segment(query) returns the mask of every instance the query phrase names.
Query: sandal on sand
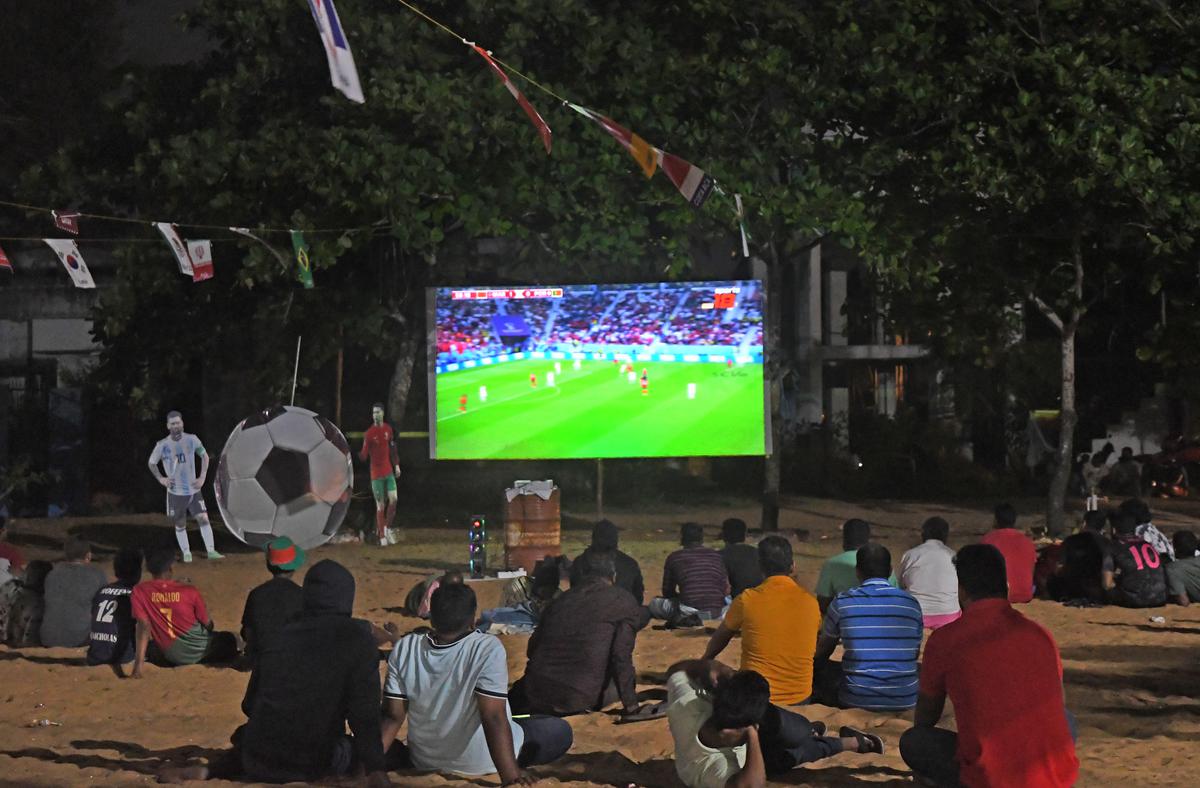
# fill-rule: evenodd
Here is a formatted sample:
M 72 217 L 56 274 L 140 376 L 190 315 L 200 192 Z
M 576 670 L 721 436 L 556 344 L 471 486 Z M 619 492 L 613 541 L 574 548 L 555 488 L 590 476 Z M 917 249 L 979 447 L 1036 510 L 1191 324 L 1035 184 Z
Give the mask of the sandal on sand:
M 839 731 L 840 738 L 855 738 L 858 742 L 858 753 L 867 753 L 884 754 L 885 750 L 883 740 L 879 736 L 848 726 L 842 726 Z
M 656 703 L 643 704 L 636 713 L 619 716 L 614 724 L 623 724 L 653 720 L 662 718 L 667 715 L 667 701 L 661 701 Z

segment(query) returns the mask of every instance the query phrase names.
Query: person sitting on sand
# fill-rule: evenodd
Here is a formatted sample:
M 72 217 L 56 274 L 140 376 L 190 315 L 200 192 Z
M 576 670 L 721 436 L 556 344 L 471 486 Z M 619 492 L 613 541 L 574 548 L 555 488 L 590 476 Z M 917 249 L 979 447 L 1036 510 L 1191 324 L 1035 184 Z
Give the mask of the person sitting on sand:
M 758 559 L 765 579 L 758 587 L 747 589 L 733 601 L 724 619 L 710 639 L 704 654 L 704 660 L 713 660 L 722 652 L 737 633 L 741 633 L 741 668 L 762 674 L 771 685 L 771 701 L 779 706 L 803 703 L 811 697 L 813 682 L 813 659 L 821 618 L 816 599 L 793 579 L 793 559 L 791 544 L 781 536 L 771 534 L 757 544 Z
M 508 694 L 514 713 L 536 713 L 562 716 L 600 709 L 620 700 L 625 715 L 635 715 L 639 710 L 636 694 L 636 672 L 632 658 L 637 631 L 644 623 L 644 611 L 627 592 L 615 586 L 615 568 L 609 552 L 584 552 L 572 565 L 572 575 L 578 577 L 569 590 L 552 601 L 542 613 L 539 624 L 529 641 L 527 649 L 528 660 L 524 676 L 515 683 Z
M 132 612 L 131 595 L 142 576 L 142 553 L 133 548 L 123 548 L 116 553 L 112 564 L 117 581 L 106 585 L 97 591 L 92 602 L 89 644 L 86 659 L 88 665 L 110 665 L 119 677 L 124 677 L 123 665 L 133 661 L 135 653 L 135 637 L 136 627 Z
M 232 633 L 215 631 L 200 592 L 192 585 L 172 579 L 176 553 L 171 548 L 162 548 L 149 555 L 145 563 L 153 579 L 141 582 L 135 587 L 131 598 L 133 614 L 136 621 L 136 650 L 132 678 L 142 678 L 142 672 L 151 638 L 165 661 L 175 666 L 230 661 L 238 655 L 237 639 Z
M 1107 512 L 1095 510 L 1085 513 L 1082 530 L 1064 539 L 1061 546 L 1059 565 L 1047 582 L 1047 595 L 1057 601 L 1086 600 L 1092 603 L 1103 603 L 1105 599 L 1102 575 L 1104 559 L 1111 547 L 1102 532 L 1108 518 Z
M 993 528 L 979 542 L 996 547 L 1004 557 L 1009 587 L 1008 598 L 1011 603 L 1026 603 L 1032 601 L 1034 589 L 1034 569 L 1037 559 L 1037 550 L 1031 539 L 1016 527 L 1017 519 L 1017 512 L 1011 504 L 1001 503 L 994 508 L 994 517 Z
M 822 565 L 814 591 L 822 614 L 837 595 L 859 584 L 856 572 L 857 550 L 871 541 L 871 529 L 869 523 L 861 519 L 853 518 L 844 523 L 842 527 L 843 552 L 829 558 Z M 887 580 L 892 585 L 897 587 L 898 581 L 894 575 Z
M 907 592 L 889 585 L 887 579 L 891 572 L 891 555 L 884 546 L 872 543 L 858 549 L 856 570 L 862 584 L 837 596 L 826 610 L 814 658 L 814 673 L 818 679 L 813 699 L 825 705 L 859 708 L 875 711 L 887 711 L 911 708 L 916 704 L 918 680 L 917 664 L 923 636 L 923 619 L 920 604 Z M 841 663 L 830 659 L 840 641 L 844 648 Z
M 1158 607 L 1166 604 L 1166 579 L 1161 555 L 1151 544 L 1136 534 L 1137 525 L 1134 515 L 1127 511 L 1117 510 L 1111 517 L 1114 535 L 1111 549 L 1105 557 L 1103 567 L 1103 584 L 1109 602 L 1119 606 L 1133 608 Z
M 1008 583 L 1003 554 L 991 545 L 970 545 L 957 552 L 956 565 L 963 618 L 931 633 L 925 648 L 914 725 L 899 741 L 902 758 L 919 778 L 940 786 L 973 785 L 1053 788 L 1075 785 L 1080 764 L 1075 754 L 1073 721 L 1065 708 L 1059 651 L 1052 636 L 1043 627 L 1016 611 L 1008 600 Z M 958 733 L 938 727 L 947 697 L 953 705 Z
M 922 525 L 922 544 L 907 551 L 902 557 L 900 564 L 899 579 L 900 587 L 909 592 L 918 602 L 921 608 L 924 627 L 933 631 L 961 617 L 957 593 L 957 580 L 953 562 L 954 551 L 946 545 L 950 528 L 949 523 L 941 517 L 929 517 Z
M 703 545 L 703 529 L 701 525 L 689 522 L 681 526 L 681 549 L 672 552 L 665 561 L 663 573 L 662 596 L 652 599 L 649 608 L 652 617 L 675 624 L 685 623 L 698 626 L 701 620 L 712 620 L 721 618 L 728 603 L 729 585 L 724 563 L 719 552 Z
M 598 522 L 593 527 L 590 546 L 581 553 L 573 564 L 570 576 L 570 581 L 573 587 L 579 579 L 579 572 L 575 569 L 580 560 L 596 552 L 610 554 L 616 571 L 616 578 L 613 585 L 629 592 L 634 598 L 638 605 L 644 604 L 644 583 L 639 564 L 635 559 L 618 549 L 619 541 L 619 528 L 613 523 L 606 519 Z
M 674 743 L 675 770 L 680 780 L 690 788 L 746 788 L 764 786 L 768 775 L 780 775 L 800 765 L 845 752 L 882 754 L 885 748 L 880 737 L 849 727 L 841 727 L 838 737 L 825 737 L 825 725 L 770 703 L 771 688 L 763 675 L 751 670 L 736 671 L 714 660 L 689 660 L 674 664 L 667 670 L 668 720 Z
M 1119 511 L 1125 511 L 1132 515 L 1136 524 L 1135 534 L 1147 542 L 1167 561 L 1173 561 L 1176 555 L 1172 541 L 1153 524 L 1151 510 L 1144 500 L 1137 498 L 1132 498 L 1122 502 L 1119 507 Z
M 67 539 L 64 549 L 66 560 L 55 565 L 45 580 L 45 612 L 40 632 L 42 646 L 75 648 L 88 645 L 93 597 L 108 581 L 105 571 L 92 563 L 92 548 L 87 541 L 73 537 Z
M 303 580 L 303 609 L 268 643 L 263 643 L 241 707 L 248 719 L 232 736 L 233 748 L 207 766 L 163 770 L 158 776 L 161 782 L 246 777 L 259 782 L 314 782 L 365 774 L 369 786 L 388 785 L 381 734 L 379 655 L 369 622 L 352 618 L 356 582 L 349 571 L 333 560 L 322 560 L 311 567 Z
M 726 545 L 720 552 L 725 565 L 731 589 L 731 595 L 734 599 L 746 589 L 758 586 L 764 579 L 755 547 L 745 544 L 747 526 L 743 520 L 736 518 L 728 518 L 722 524 L 721 536 Z
M 525 767 L 552 762 L 567 752 L 573 741 L 570 725 L 557 717 L 533 716 L 514 720 L 508 703 L 508 677 L 506 652 L 498 637 L 474 631 L 476 596 L 468 585 L 451 584 L 442 586 L 432 595 L 430 619 L 434 633 L 414 633 L 399 639 L 388 659 L 384 695 L 382 742 L 387 754 L 389 768 L 432 770 L 473 776 L 497 773 L 503 785 L 529 782 Z M 406 719 L 409 725 L 406 743 L 395 740 Z
M 40 631 L 45 609 L 45 581 L 53 566 L 50 562 L 43 560 L 32 560 L 26 566 L 20 580 L 20 589 L 11 605 L 4 639 L 9 646 L 19 648 L 40 646 Z
M 1176 559 L 1165 567 L 1169 598 L 1182 606 L 1187 606 L 1192 602 L 1200 602 L 1200 542 L 1193 532 L 1184 530 L 1174 533 L 1173 542 Z
M 306 553 L 288 537 L 279 537 L 267 543 L 264 550 L 267 569 L 272 575 L 271 579 L 251 590 L 247 597 L 241 621 L 241 636 L 245 644 L 244 651 L 252 666 L 259 654 L 273 643 L 285 626 L 303 608 L 303 591 L 292 579 L 293 573 L 305 563 Z

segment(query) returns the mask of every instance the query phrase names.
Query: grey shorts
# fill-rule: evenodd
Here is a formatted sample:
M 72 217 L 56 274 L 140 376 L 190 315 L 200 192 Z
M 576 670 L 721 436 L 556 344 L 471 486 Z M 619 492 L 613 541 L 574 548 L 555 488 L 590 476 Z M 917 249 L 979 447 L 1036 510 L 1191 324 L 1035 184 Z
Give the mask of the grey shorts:
M 206 513 L 206 505 L 201 492 L 197 491 L 191 495 L 178 495 L 167 492 L 167 501 L 166 508 L 168 519 L 177 524 L 185 520 L 188 515 L 195 517 Z

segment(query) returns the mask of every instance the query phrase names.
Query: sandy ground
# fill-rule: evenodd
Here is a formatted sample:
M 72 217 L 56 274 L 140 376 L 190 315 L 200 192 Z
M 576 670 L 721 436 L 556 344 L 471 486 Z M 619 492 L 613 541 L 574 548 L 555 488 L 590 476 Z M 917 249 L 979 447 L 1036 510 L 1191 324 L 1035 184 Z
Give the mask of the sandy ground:
M 85 668 L 80 651 L 63 649 L 9 649 L 0 645 L 0 785 L 145 785 L 161 765 L 199 762 L 227 745 L 228 735 L 243 721 L 238 707 L 249 675 L 229 668 L 197 667 L 164 669 L 148 666 L 144 681 L 118 680 L 107 668 Z M 1200 606 L 1146 611 L 1068 608 L 1037 600 L 1021 610 L 1051 629 L 1062 651 L 1068 704 L 1080 722 L 1081 785 L 1200 785 L 1200 749 L 1192 742 L 1200 736 Z M 781 515 L 782 529 L 807 529 L 807 540 L 797 544 L 797 578 L 811 588 L 823 558 L 839 550 L 839 524 L 851 515 L 867 518 L 895 557 L 916 543 L 922 518 L 937 513 L 951 521 L 953 546 L 971 542 L 989 526 L 988 510 L 959 505 L 805 500 L 790 502 Z M 617 727 L 607 713 L 571 718 L 576 745 L 562 762 L 533 770 L 549 785 L 676 786 L 666 720 Z M 419 623 L 399 613 L 407 589 L 429 573 L 465 563 L 465 532 L 410 524 L 406 542 L 387 549 L 345 544 L 318 549 L 310 559 L 335 558 L 353 571 L 359 583 L 355 614 L 380 622 L 393 620 L 406 629 Z M 832 726 L 849 723 L 872 729 L 886 739 L 888 754 L 868 757 L 846 754 L 791 772 L 780 785 L 910 784 L 910 776 L 898 754 L 897 743 L 912 715 L 883 715 L 813 706 L 807 714 Z M 622 547 L 641 561 L 649 591 L 659 587 L 663 558 L 675 547 L 678 523 L 689 518 L 708 524 L 711 540 L 721 519 L 735 515 L 755 523 L 758 513 L 750 501 L 730 505 L 667 511 L 617 511 L 608 514 L 624 528 Z M 32 557 L 54 558 L 67 531 L 92 539 L 100 551 L 152 538 L 157 544 L 170 537 L 157 516 L 17 522 L 13 539 Z M 217 625 L 236 629 L 246 592 L 267 577 L 257 554 L 231 551 L 224 561 L 179 567 L 203 592 Z M 665 668 L 677 659 L 701 656 L 707 634 L 702 631 L 647 631 L 638 637 L 635 658 L 643 691 L 660 686 Z M 1185 504 L 1155 518 L 1166 531 L 1197 526 L 1198 507 Z M 433 775 L 392 775 L 398 785 L 497 785 L 495 777 L 467 782 Z M 504 637 L 513 681 L 523 670 L 525 637 Z M 482 607 L 496 604 L 501 583 L 488 581 L 475 584 Z M 575 555 L 588 541 L 586 529 L 564 532 L 565 551 Z M 62 723 L 61 727 L 26 727 L 40 717 Z M 735 665 L 739 651 L 735 640 L 724 658 Z M 1165 615 L 1166 624 L 1150 623 L 1153 615 Z

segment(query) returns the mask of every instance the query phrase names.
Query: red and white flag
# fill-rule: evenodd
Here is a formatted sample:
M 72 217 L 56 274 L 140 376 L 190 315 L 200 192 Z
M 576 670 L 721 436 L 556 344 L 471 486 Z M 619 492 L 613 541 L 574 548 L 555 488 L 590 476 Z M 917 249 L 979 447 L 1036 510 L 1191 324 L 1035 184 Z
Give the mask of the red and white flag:
M 504 70 L 491 58 L 490 53 L 477 45 L 471 44 L 472 49 L 482 57 L 493 72 L 521 107 L 539 134 L 546 150 L 550 155 L 552 144 L 552 132 L 548 125 L 519 89 L 512 82 Z
M 189 240 L 187 244 L 188 252 L 192 265 L 194 282 L 204 281 L 213 278 L 215 271 L 211 251 L 211 242 L 207 240 Z
M 10 275 L 14 274 L 14 267 L 2 248 L 0 248 L 0 271 L 5 271 Z
M 660 164 L 664 173 L 693 207 L 700 208 L 712 192 L 716 181 L 701 169 L 678 157 L 659 150 Z
M 74 240 L 66 239 L 43 239 L 57 255 L 71 277 L 76 288 L 95 289 L 95 283 L 85 262 Z
M 569 103 L 570 108 L 598 124 L 627 150 L 639 165 L 647 178 L 652 177 L 658 164 L 658 151 L 641 137 L 625 128 L 609 118 L 579 105 Z
M 186 246 L 180 237 L 175 226 L 170 223 L 158 222 L 153 224 L 158 229 L 171 248 L 176 258 L 180 273 L 189 276 L 194 276 L 192 263 Z
M 78 236 L 80 214 L 77 212 L 62 212 L 53 210 L 52 215 L 57 228 Z

